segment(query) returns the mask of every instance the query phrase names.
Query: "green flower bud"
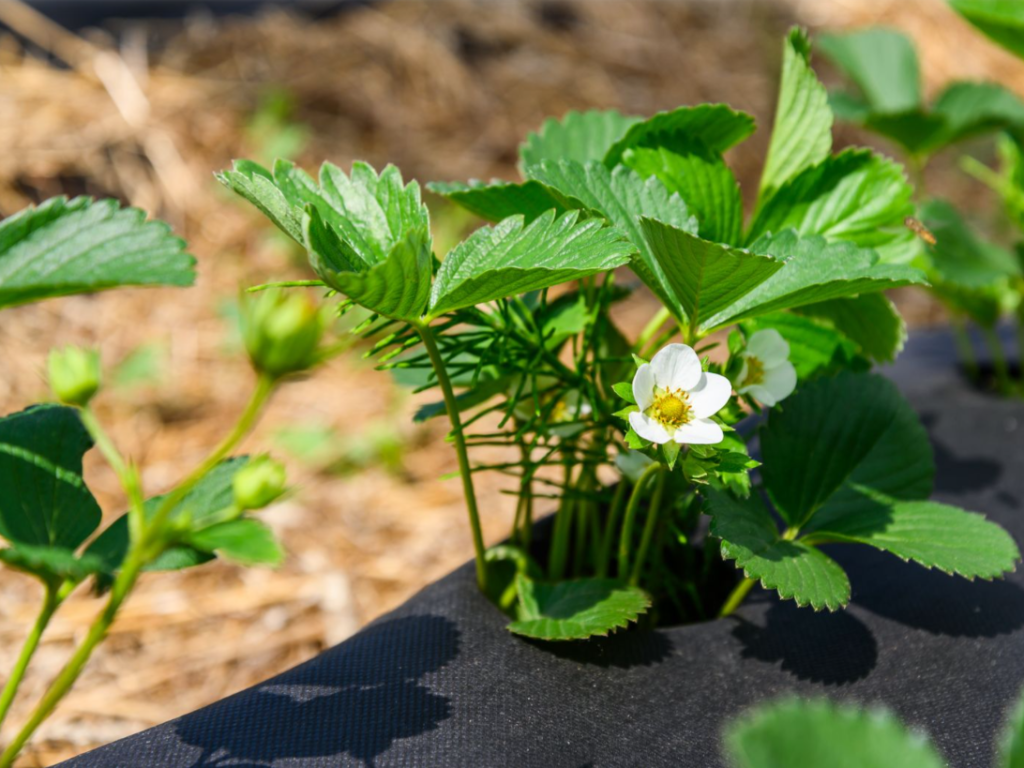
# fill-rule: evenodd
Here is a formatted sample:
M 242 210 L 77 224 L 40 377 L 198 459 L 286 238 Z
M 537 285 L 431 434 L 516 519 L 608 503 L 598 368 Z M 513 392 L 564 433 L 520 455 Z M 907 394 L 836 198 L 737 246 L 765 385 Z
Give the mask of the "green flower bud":
M 325 328 L 323 317 L 317 306 L 305 295 L 298 293 L 286 293 L 279 290 L 267 290 L 254 299 L 247 299 L 243 304 L 242 321 L 243 339 L 254 368 L 275 378 L 306 370 L 316 362 L 316 353 Z
M 50 352 L 48 359 L 48 374 L 50 387 L 57 398 L 65 404 L 83 406 L 87 404 L 100 388 L 101 373 L 99 354 L 96 350 L 90 350 L 72 346 L 68 346 L 62 350 L 55 349 Z
M 241 509 L 260 509 L 270 504 L 284 492 L 286 483 L 286 471 L 281 463 L 267 456 L 261 456 L 251 460 L 235 474 L 232 481 L 235 505 Z

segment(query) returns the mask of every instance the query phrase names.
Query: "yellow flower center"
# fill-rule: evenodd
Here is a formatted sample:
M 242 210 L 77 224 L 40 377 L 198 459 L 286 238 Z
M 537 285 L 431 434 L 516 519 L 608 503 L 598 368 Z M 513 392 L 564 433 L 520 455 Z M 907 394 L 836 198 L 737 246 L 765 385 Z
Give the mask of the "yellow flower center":
M 666 427 L 675 428 L 687 423 L 692 419 L 692 408 L 689 403 L 687 393 L 681 390 L 667 390 L 655 395 L 654 401 L 648 412 L 650 416 Z
M 746 360 L 747 366 L 747 372 L 744 381 L 745 386 L 757 385 L 763 383 L 765 378 L 764 363 L 756 356 L 748 355 Z

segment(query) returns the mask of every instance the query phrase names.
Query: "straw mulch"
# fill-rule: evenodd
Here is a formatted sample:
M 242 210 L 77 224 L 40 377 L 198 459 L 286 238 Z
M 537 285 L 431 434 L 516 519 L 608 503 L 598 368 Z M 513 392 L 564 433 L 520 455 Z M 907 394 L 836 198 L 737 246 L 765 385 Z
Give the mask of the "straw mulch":
M 41 374 L 47 349 L 62 343 L 98 344 L 111 370 L 143 344 L 158 344 L 165 360 L 161 380 L 105 392 L 97 407 L 122 449 L 142 464 L 148 493 L 160 492 L 191 467 L 228 427 L 252 381 L 223 316 L 240 285 L 307 275 L 293 250 L 214 184 L 210 174 L 236 157 L 258 155 L 267 147 L 251 120 L 272 92 L 286 93 L 305 140 L 298 161 L 310 168 L 327 158 L 345 167 L 355 158 L 399 165 L 408 178 L 513 177 L 517 140 L 548 115 L 595 107 L 645 113 L 701 101 L 726 101 L 770 123 L 781 35 L 794 22 L 843 26 L 884 20 L 911 30 L 923 47 L 929 84 L 964 74 L 998 76 L 1024 86 L 1023 70 L 952 16 L 940 0 L 876 4 L 869 13 L 858 3 L 735 2 L 538 3 L 402 2 L 362 8 L 314 24 L 280 12 L 252 19 L 194 18 L 176 29 L 136 27 L 75 37 L 47 25 L 15 3 L 0 3 L 2 18 L 32 41 L 30 46 L 0 33 L 0 216 L 54 194 L 114 195 L 171 222 L 199 259 L 199 284 L 190 290 L 133 290 L 59 300 L 4 312 L 0 338 L 6 364 L 0 382 L 0 412 L 14 411 L 47 396 Z M 439 421 L 415 427 L 408 418 L 416 404 L 355 353 L 282 391 L 245 450 L 282 452 L 273 434 L 288 424 L 335 428 L 345 461 L 288 461 L 296 495 L 264 515 L 290 550 L 287 565 L 275 572 L 214 564 L 191 572 L 147 576 L 71 696 L 38 735 L 22 764 L 42 766 L 204 705 L 287 668 L 346 636 L 471 556 L 458 481 L 437 480 L 455 467 Z M 100 605 L 84 593 L 68 603 L 50 628 L 23 691 L 27 700 L 38 695 Z M 7 573 L 0 582 L 0 668 L 10 667 L 40 592 L 30 580 Z M 487 537 L 494 541 L 506 530 L 512 510 L 500 478 L 480 478 Z M 88 479 L 108 513 L 123 509 L 123 498 L 111 473 L 92 455 L 87 463 Z M 734 152 L 733 161 L 746 188 L 753 189 L 767 131 Z M 625 323 L 642 324 L 652 310 L 642 297 L 628 307 Z M 386 462 L 372 460 L 371 445 L 397 445 Z M 456 230 L 463 222 L 449 215 L 440 220 Z M 10 720 L 16 724 L 27 711 L 19 705 Z

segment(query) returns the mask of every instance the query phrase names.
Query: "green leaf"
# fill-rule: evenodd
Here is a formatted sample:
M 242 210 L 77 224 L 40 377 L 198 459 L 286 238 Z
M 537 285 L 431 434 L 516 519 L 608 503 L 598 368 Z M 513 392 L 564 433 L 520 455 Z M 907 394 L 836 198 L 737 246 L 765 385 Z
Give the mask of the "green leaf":
M 509 392 L 510 386 L 510 377 L 501 377 L 495 379 L 483 380 L 473 387 L 458 395 L 455 399 L 460 413 L 483 403 L 500 394 Z M 447 409 L 444 400 L 420 406 L 414 414 L 413 421 L 417 423 L 421 423 L 438 416 L 447 414 Z
M 671 291 L 679 300 L 678 314 L 687 318 L 693 327 L 698 327 L 703 319 L 727 310 L 738 300 L 766 281 L 784 266 L 784 262 L 762 255 L 709 242 L 689 233 L 648 217 L 641 217 L 640 222 L 642 231 L 654 258 L 660 267 Z
M 639 251 L 640 259 L 634 261 L 633 268 L 645 283 L 671 308 L 678 308 L 680 303 L 669 287 L 661 267 L 651 251 L 640 227 L 638 217 L 647 216 L 679 229 L 695 233 L 699 225 L 678 194 L 670 194 L 655 177 L 644 181 L 636 172 L 621 166 L 610 171 L 599 163 L 544 162 L 537 166 L 531 166 L 526 170 L 532 177 L 546 184 L 560 196 L 568 207 L 580 207 L 604 217 L 624 234 Z
M 949 0 L 952 7 L 978 29 L 991 39 L 1019 57 L 1024 58 L 1024 9 L 1018 0 Z
M 657 114 L 643 121 L 633 124 L 624 135 L 609 149 L 604 157 L 604 164 L 611 169 L 622 161 L 624 153 L 628 150 L 641 147 L 664 148 L 674 151 L 697 144 L 702 145 L 714 153 L 721 153 L 750 136 L 756 127 L 752 115 L 736 111 L 724 104 L 702 104 L 697 106 L 683 107 Z
M 999 740 L 999 757 L 998 764 L 999 768 L 1024 768 L 1024 695 L 1021 695 L 1009 714 L 1002 730 Z
M 828 58 L 857 84 L 873 111 L 885 113 L 910 112 L 920 107 L 922 103 L 919 64 L 912 42 L 903 34 L 891 29 L 873 28 L 841 34 L 826 34 L 818 36 L 817 45 Z
M 432 254 L 429 232 L 425 227 L 411 231 L 394 245 L 386 260 L 376 264 L 364 272 L 337 272 L 323 271 L 319 273 L 325 283 L 356 303 L 372 311 L 387 317 L 409 321 L 418 319 L 426 308 L 431 289 L 431 266 Z
M 826 700 L 803 700 L 793 699 L 760 707 L 729 726 L 724 737 L 726 749 L 734 768 L 794 768 L 798 766 L 847 766 L 851 768 L 944 768 L 946 763 L 928 739 L 905 728 L 895 716 L 884 710 L 867 711 L 844 704 L 835 704 Z
M 625 116 L 614 110 L 600 111 L 592 110 L 582 113 L 570 110 L 561 120 L 548 118 L 537 133 L 530 133 L 519 149 L 520 167 L 524 169 L 546 160 L 570 160 L 582 163 L 592 160 L 602 160 L 612 145 L 634 125 L 641 121 L 640 117 Z
M 781 270 L 731 306 L 703 322 L 706 328 L 717 328 L 748 318 L 784 309 L 790 309 L 835 299 L 876 292 L 911 284 L 926 284 L 924 274 L 913 267 L 880 263 L 877 253 L 846 242 L 827 243 L 819 236 L 799 236 L 790 229 L 773 236 L 765 236 L 751 246 L 750 252 L 772 256 L 786 263 Z
M 626 263 L 634 249 L 618 231 L 595 219 L 578 222 L 579 214 L 573 211 L 556 218 L 553 210 L 525 226 L 522 216 L 513 217 L 494 226 L 480 228 L 450 252 L 442 263 L 431 294 L 430 311 L 435 316 L 448 311 L 530 291 L 542 289 L 616 268 Z
M 748 337 L 759 330 L 771 328 L 779 332 L 790 346 L 790 361 L 796 369 L 798 380 L 802 381 L 830 368 L 838 360 L 849 360 L 855 353 L 855 346 L 842 333 L 811 318 L 787 312 L 766 314 L 741 324 Z
M 772 134 L 760 184 L 759 201 L 769 200 L 778 188 L 805 169 L 820 163 L 828 157 L 831 150 L 832 111 L 829 106 L 827 92 L 818 80 L 810 64 L 810 43 L 804 30 L 794 28 L 790 32 L 784 45 L 782 75 Z
M 935 236 L 936 244 L 927 248 L 930 263 L 941 281 L 965 289 L 985 288 L 1002 279 L 1021 275 L 1021 268 L 1016 258 L 1009 252 L 992 244 L 983 241 L 971 230 L 953 205 L 944 200 L 930 200 L 921 206 L 919 215 L 922 222 Z
M 80 557 L 75 554 L 74 550 L 64 547 L 40 546 L 25 544 L 17 544 L 11 547 L 0 549 L 0 561 L 12 568 L 35 576 L 50 584 L 57 585 L 66 580 L 77 583 L 89 576 L 102 570 L 103 564 L 99 559 L 87 555 Z
M 843 240 L 878 250 L 883 262 L 908 263 L 918 251 L 914 234 L 904 224 L 906 217 L 913 215 L 912 190 L 901 166 L 869 150 L 849 149 L 805 170 L 785 184 L 758 212 L 747 237 L 751 243 L 768 232 L 777 233 L 792 226 L 801 235 L 820 234 L 830 241 Z
M 431 191 L 441 195 L 486 220 L 496 222 L 517 214 L 523 215 L 525 222 L 529 223 L 547 211 L 553 209 L 560 215 L 568 210 L 545 185 L 533 180 L 517 183 L 495 180 L 487 184 L 472 179 L 468 184 L 457 182 L 433 182 L 426 185 Z
M 833 560 L 816 548 L 797 542 L 782 539 L 769 511 L 756 493 L 743 500 L 737 499 L 727 492 L 710 489 L 707 493 L 707 510 L 712 519 L 710 532 L 722 539 L 721 551 L 724 558 L 735 561 L 748 578 L 758 579 L 766 589 L 775 589 L 783 599 L 794 599 L 799 606 L 811 605 L 816 611 L 826 607 L 832 612 L 845 605 L 850 599 L 850 585 L 844 570 Z
M 92 446 L 92 441 L 74 409 L 62 406 L 38 405 L 0 419 L 0 535 L 13 544 L 74 550 L 95 531 L 101 521 L 101 510 L 82 478 L 82 457 Z
M 655 176 L 671 193 L 678 193 L 699 221 L 698 235 L 707 240 L 733 245 L 741 244 L 743 220 L 742 200 L 738 183 L 721 156 L 695 146 L 676 152 L 665 149 L 630 149 L 624 154 L 623 163 L 645 178 Z
M 802 529 L 816 514 L 855 514 L 872 503 L 864 497 L 863 489 L 898 500 L 921 500 L 930 495 L 935 470 L 930 443 L 916 415 L 891 381 L 875 375 L 845 373 L 811 382 L 786 400 L 784 409 L 772 413 L 767 425 L 761 429 L 764 484 L 779 513 L 791 527 Z
M 855 342 L 865 356 L 877 362 L 892 362 L 902 349 L 907 337 L 906 324 L 893 303 L 883 293 L 867 293 L 859 296 L 832 300 L 800 307 L 797 311 L 801 314 L 826 319 L 847 338 Z
M 936 568 L 948 574 L 958 574 L 965 577 L 990 579 L 1012 570 L 1020 557 L 1018 547 L 1007 532 L 981 515 L 943 504 L 927 501 L 912 501 L 888 503 L 884 499 L 874 505 L 867 494 L 855 511 L 825 509 L 813 518 L 803 532 L 817 540 L 862 543 L 893 554 L 904 560 L 912 560 L 928 568 Z
M 644 591 L 611 579 L 577 579 L 554 583 L 536 582 L 520 572 L 515 579 L 519 596 L 518 620 L 509 624 L 508 629 L 515 634 L 538 639 L 555 641 L 578 640 L 596 636 L 604 636 L 635 621 L 648 610 L 651 604 L 650 599 Z
M 979 133 L 1011 128 L 1024 131 L 1024 103 L 1013 92 L 999 84 L 983 82 L 958 82 L 950 84 L 938 97 L 933 107 L 935 114 L 944 119 L 946 127 L 941 137 L 941 145 L 947 145 Z
M 613 391 L 621 398 L 632 404 L 636 405 L 636 401 L 632 391 L 632 386 L 631 382 L 621 382 L 613 385 Z
M 217 524 L 194 532 L 188 540 L 191 545 L 202 551 L 214 553 L 242 565 L 278 565 L 284 560 L 284 551 L 270 528 L 260 521 L 249 518 L 244 518 Z
M 160 285 L 191 286 L 195 280 L 194 258 L 185 251 L 185 242 L 174 236 L 164 222 L 146 221 L 144 212 L 134 208 L 120 208 L 117 201 L 56 197 L 36 207 L 31 207 L 0 221 L 0 307 L 19 305 L 47 298 L 97 291 L 128 285 Z

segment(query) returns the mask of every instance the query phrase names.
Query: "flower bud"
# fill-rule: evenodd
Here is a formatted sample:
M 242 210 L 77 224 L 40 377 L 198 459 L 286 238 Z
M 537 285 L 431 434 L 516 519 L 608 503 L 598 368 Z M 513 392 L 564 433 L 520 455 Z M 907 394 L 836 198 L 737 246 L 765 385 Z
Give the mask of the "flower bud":
M 280 496 L 285 491 L 286 475 L 284 465 L 268 456 L 261 456 L 251 460 L 234 475 L 232 483 L 235 505 L 241 509 L 259 509 L 267 506 Z
M 324 330 L 323 318 L 317 306 L 304 295 L 297 293 L 287 293 L 277 290 L 267 290 L 257 298 L 244 301 L 242 315 L 242 326 L 244 342 L 252 363 L 256 369 L 275 378 L 302 371 L 316 363 L 316 352 Z
M 83 406 L 87 404 L 99 389 L 101 376 L 99 355 L 97 351 L 68 346 L 62 350 L 55 349 L 50 352 L 48 359 L 48 374 L 50 386 L 55 396 L 62 402 L 70 405 Z

